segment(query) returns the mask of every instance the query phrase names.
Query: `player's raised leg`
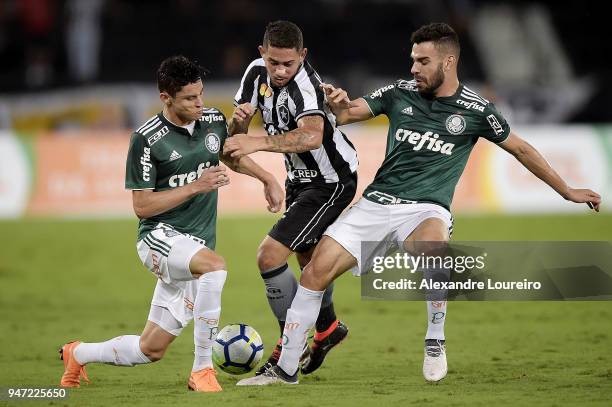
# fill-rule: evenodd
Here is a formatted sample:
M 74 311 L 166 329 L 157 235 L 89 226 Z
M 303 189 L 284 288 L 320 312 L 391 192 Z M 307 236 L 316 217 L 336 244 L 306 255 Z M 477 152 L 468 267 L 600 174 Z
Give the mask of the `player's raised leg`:
M 428 381 L 435 382 L 444 378 L 447 373 L 447 364 L 445 343 L 444 326 L 446 314 L 447 303 L 444 292 L 428 293 L 434 296 L 426 301 L 428 322 L 428 327 L 425 339 L 423 370 L 424 378 Z M 413 253 L 423 253 L 428 256 L 443 252 L 449 239 L 449 227 L 445 221 L 435 216 L 422 221 L 408 237 L 404 244 L 406 249 Z M 444 275 L 448 275 L 448 270 L 426 270 L 430 275 L 440 272 Z
M 261 375 L 241 380 L 237 385 L 265 385 L 274 383 L 297 384 L 297 373 L 300 356 L 306 342 L 308 332 L 314 327 L 325 290 L 332 282 L 337 277 L 357 263 L 355 258 L 331 237 L 324 236 L 315 249 L 311 262 L 307 265 L 302 274 L 297 292 L 290 308 L 287 312 L 287 318 L 283 335 L 283 348 L 277 366 L 269 369 Z

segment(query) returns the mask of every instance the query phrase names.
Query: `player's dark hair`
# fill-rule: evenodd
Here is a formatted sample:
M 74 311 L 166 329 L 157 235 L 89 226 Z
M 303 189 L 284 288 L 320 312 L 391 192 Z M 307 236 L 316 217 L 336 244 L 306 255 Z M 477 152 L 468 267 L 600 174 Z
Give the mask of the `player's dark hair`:
M 184 86 L 198 81 L 206 76 L 206 71 L 195 62 L 181 55 L 170 57 L 164 60 L 157 71 L 157 81 L 159 92 L 167 92 L 170 96 L 174 97 L 179 90 Z
M 436 48 L 445 52 L 450 52 L 455 53 L 457 58 L 459 57 L 460 49 L 460 45 L 458 36 L 454 30 L 447 23 L 433 23 L 422 26 L 413 33 L 411 37 L 411 42 L 414 44 L 418 44 L 424 42 L 433 42 Z
M 289 21 L 279 20 L 268 24 L 265 31 L 263 39 L 263 44 L 264 48 L 271 46 L 277 48 L 290 48 L 298 50 L 296 51 L 301 51 L 303 47 L 303 37 L 300 28 L 295 24 Z

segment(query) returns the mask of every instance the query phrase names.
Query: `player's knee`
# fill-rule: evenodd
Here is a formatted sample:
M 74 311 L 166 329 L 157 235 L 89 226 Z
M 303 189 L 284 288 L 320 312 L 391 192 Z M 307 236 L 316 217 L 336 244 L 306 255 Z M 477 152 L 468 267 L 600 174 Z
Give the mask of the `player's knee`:
M 151 343 L 145 340 L 140 340 L 140 349 L 143 354 L 152 362 L 158 361 L 162 359 L 166 351 L 166 347 Z
M 227 268 L 226 263 L 223 257 L 213 252 L 210 262 L 210 269 L 206 271 L 211 271 L 226 270 Z
M 190 271 L 196 278 L 208 272 L 216 271 L 221 270 L 227 270 L 226 263 L 223 257 L 212 251 L 204 251 L 204 250 L 195 255 L 190 264 Z
M 262 243 L 259 248 L 257 254 L 257 261 L 258 267 L 261 272 L 269 271 L 282 265 L 286 260 L 278 257 L 271 248 L 271 247 Z
M 300 284 L 304 287 L 310 289 L 310 290 L 321 291 L 325 290 L 331 283 L 330 273 L 327 272 L 324 268 L 317 266 L 316 261 L 311 261 L 304 269 L 300 280 Z

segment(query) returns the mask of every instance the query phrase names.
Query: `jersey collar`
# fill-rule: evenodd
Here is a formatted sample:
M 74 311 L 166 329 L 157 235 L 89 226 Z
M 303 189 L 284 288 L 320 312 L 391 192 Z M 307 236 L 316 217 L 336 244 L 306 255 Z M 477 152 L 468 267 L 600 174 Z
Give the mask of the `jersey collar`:
M 164 113 L 159 111 L 158 116 L 163 123 L 170 127 L 175 131 L 183 134 L 189 137 L 193 136 L 184 128 L 176 125 L 167 119 L 163 114 Z M 199 129 L 200 125 L 200 120 L 196 120 L 195 122 L 193 135 L 197 134 L 196 133 L 196 129 Z

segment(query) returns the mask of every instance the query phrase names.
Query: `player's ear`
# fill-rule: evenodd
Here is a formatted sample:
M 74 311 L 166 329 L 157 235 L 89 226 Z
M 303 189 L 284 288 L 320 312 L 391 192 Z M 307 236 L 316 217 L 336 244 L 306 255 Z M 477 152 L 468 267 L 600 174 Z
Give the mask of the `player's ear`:
M 259 44 L 258 49 L 260 53 L 260 55 L 263 59 L 265 56 L 265 49 L 261 44 L 260 46 Z
M 164 91 L 160 93 L 160 99 L 164 105 L 169 106 L 172 104 L 172 99 L 168 93 Z
M 301 52 L 300 57 L 303 63 L 303 59 L 304 60 L 306 56 L 308 51 L 307 48 L 304 47 Z
M 448 55 L 445 59 L 444 67 L 444 71 L 449 71 L 455 63 L 456 59 L 454 55 Z

